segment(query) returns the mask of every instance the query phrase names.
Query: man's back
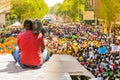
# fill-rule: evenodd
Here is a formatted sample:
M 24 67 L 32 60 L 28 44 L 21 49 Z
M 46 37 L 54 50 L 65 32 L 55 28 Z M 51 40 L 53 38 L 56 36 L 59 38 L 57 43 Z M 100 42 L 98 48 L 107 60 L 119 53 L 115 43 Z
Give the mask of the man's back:
M 18 43 L 20 50 L 20 60 L 22 64 L 29 65 L 37 66 L 41 64 L 42 62 L 41 51 L 41 47 L 44 42 L 43 38 L 38 38 L 38 36 L 34 34 L 33 33 L 31 30 L 28 30 L 18 35 Z

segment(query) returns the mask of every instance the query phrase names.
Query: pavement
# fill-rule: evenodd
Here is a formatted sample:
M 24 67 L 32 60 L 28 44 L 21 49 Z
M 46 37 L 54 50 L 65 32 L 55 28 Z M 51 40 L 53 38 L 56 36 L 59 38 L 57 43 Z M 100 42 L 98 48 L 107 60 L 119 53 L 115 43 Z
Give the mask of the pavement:
M 68 75 L 70 74 L 65 73 L 61 73 L 49 72 L 45 72 L 42 70 L 41 72 L 41 68 L 39 69 L 23 69 L 18 65 L 19 64 L 15 62 L 12 56 L 12 55 L 7 54 L 5 55 L 1 55 L 0 53 L 0 80 L 71 80 L 70 76 Z
M 39 72 L 40 74 L 39 70 L 41 69 L 23 69 L 16 63 L 15 62 L 12 56 L 13 55 L 6 54 L 8 55 L 0 55 L 0 80 L 38 80 L 39 78 Z
M 0 54 L 0 80 L 72 80 L 69 74 L 69 73 L 73 75 L 79 72 L 79 75 L 84 75 L 88 76 L 92 78 L 94 78 L 94 76 L 80 65 L 79 64 L 77 61 L 77 60 L 70 56 L 64 55 L 61 56 L 57 55 L 52 56 L 52 58 L 43 65 L 42 68 L 38 69 L 22 69 L 14 60 L 12 56 L 12 55 L 9 54 L 3 55 Z M 70 67 L 74 65 L 77 65 L 73 67 Z

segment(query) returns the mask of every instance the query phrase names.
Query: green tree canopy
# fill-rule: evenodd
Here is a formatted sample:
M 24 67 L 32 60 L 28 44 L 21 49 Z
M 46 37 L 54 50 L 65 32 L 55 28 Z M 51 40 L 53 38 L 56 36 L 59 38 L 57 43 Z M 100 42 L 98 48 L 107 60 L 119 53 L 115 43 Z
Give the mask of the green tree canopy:
M 110 26 L 110 24 L 118 19 L 118 15 L 120 14 L 120 0 L 98 0 L 98 5 L 95 10 L 95 15 L 99 18 L 104 19 Z
M 50 11 L 53 10 L 55 10 L 54 14 L 65 16 L 69 16 L 73 21 L 75 21 L 79 19 L 80 13 L 82 13 L 85 9 L 84 4 L 85 6 L 85 1 L 87 0 L 63 0 L 65 1 L 61 4 L 58 4 L 52 7 Z
M 16 15 L 18 19 L 19 17 L 20 20 L 24 20 L 26 18 L 40 18 L 44 16 L 46 13 L 47 15 L 47 13 L 49 9 L 47 5 L 44 1 L 45 0 L 11 0 L 11 13 L 12 15 Z
M 51 7 L 49 12 L 50 14 L 54 14 L 58 15 L 60 10 L 59 10 L 62 5 L 61 3 L 57 3 L 59 4 L 55 4 L 55 5 Z
M 99 4 L 95 6 L 97 6 L 95 10 L 95 14 L 97 17 L 102 19 L 105 20 L 106 24 L 107 22 L 108 33 L 109 35 L 109 30 L 111 26 L 112 28 L 113 21 L 114 23 L 119 19 L 120 11 L 120 0 L 98 0 L 97 4 L 98 3 Z

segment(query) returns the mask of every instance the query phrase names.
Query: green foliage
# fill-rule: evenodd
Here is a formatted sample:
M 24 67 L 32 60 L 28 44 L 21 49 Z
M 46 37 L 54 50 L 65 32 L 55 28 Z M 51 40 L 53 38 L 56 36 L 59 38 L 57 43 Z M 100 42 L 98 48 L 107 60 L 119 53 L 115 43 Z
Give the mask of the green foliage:
M 95 13 L 98 18 L 104 19 L 107 25 L 108 33 L 109 36 L 109 32 L 110 26 L 112 28 L 113 26 L 114 30 L 114 31 L 115 32 L 115 27 L 114 28 L 113 24 L 114 21 L 114 26 L 115 24 L 119 18 L 120 14 L 120 0 L 98 0 L 100 5 L 98 6 L 96 7 L 98 7 L 96 11 L 95 12 L 97 13 Z M 116 34 L 114 33 L 114 36 Z
M 61 4 L 58 4 L 52 7 L 50 11 L 51 13 L 51 10 L 55 10 L 54 14 L 61 15 L 65 17 L 65 16 L 69 16 L 73 21 L 77 21 L 79 19 L 80 13 L 82 13 L 85 9 L 84 5 L 85 1 L 86 0 L 63 0 L 65 1 Z
M 66 11 L 67 11 L 67 15 L 74 21 L 78 20 L 76 21 L 78 21 L 79 19 L 80 13 L 82 13 L 83 10 L 84 12 L 84 6 L 83 8 L 84 2 L 86 0 L 65 0 L 65 2 L 63 4 L 67 7 L 63 7 L 63 8 L 67 8 Z
M 11 15 L 16 15 L 18 19 L 19 18 L 21 21 L 27 18 L 40 18 L 43 17 L 46 13 L 47 15 L 48 10 L 48 6 L 47 5 L 44 1 L 45 0 L 11 0 Z
M 101 0 L 100 6 L 96 6 L 100 8 L 98 9 L 96 14 L 97 16 L 98 17 L 105 20 L 109 26 L 110 24 L 111 26 L 111 23 L 116 21 L 118 17 L 118 16 L 120 13 L 120 0 Z
M 61 4 L 62 3 L 59 3 L 50 8 L 50 12 L 48 13 L 53 14 L 54 14 L 58 15 L 60 11 L 59 8 L 60 10 Z

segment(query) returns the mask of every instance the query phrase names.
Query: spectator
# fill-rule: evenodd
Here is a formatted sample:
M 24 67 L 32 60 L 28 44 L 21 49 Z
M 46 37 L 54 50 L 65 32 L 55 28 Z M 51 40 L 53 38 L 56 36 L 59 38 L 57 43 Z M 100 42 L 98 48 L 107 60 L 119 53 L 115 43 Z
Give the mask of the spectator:
M 41 67 L 42 63 L 43 65 L 42 60 L 43 60 L 42 57 L 42 53 L 43 49 L 42 51 L 44 44 L 44 39 L 41 33 L 37 34 L 35 34 L 32 32 L 33 24 L 31 20 L 25 20 L 24 23 L 24 27 L 26 30 L 26 31 L 18 35 L 17 39 L 19 40 L 17 42 L 18 46 L 14 52 L 13 51 L 13 56 L 14 58 L 19 64 L 22 68 L 37 68 Z

